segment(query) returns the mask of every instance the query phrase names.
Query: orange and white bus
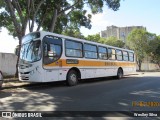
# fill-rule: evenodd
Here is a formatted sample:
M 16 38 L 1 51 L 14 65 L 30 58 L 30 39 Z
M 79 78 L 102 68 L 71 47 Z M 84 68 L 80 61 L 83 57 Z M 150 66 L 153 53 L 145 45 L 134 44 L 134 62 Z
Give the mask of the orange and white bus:
M 37 82 L 42 82 L 61 81 L 65 80 L 71 86 L 76 85 L 80 79 L 94 78 L 101 77 L 113 76 L 117 76 L 117 78 L 121 78 L 125 75 L 136 72 L 136 67 L 134 51 L 129 50 L 115 47 L 107 45 L 89 41 L 75 38 L 62 35 L 43 31 L 36 32 L 30 33 L 23 37 L 22 42 L 20 53 L 19 67 L 18 68 L 20 81 Z

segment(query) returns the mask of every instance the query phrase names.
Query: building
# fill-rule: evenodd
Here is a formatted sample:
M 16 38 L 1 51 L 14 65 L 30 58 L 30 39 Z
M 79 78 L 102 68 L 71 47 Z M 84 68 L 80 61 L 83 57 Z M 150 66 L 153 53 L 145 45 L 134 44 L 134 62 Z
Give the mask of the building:
M 117 38 L 119 40 L 121 40 L 125 42 L 128 35 L 132 30 L 136 28 L 141 29 L 145 29 L 146 31 L 146 28 L 142 26 L 132 26 L 122 27 L 118 27 L 113 25 L 111 26 L 107 26 L 106 30 L 100 32 L 100 36 L 104 38 L 107 38 L 113 36 Z

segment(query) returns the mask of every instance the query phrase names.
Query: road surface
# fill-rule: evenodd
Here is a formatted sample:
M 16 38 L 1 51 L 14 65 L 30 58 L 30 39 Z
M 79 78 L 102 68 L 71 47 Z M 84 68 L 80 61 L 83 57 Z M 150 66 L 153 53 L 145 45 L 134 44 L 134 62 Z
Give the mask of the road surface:
M 137 75 L 125 76 L 122 80 L 118 80 L 111 78 L 104 78 L 92 80 L 84 80 L 80 82 L 78 86 L 69 87 L 62 83 L 53 83 L 48 85 L 42 86 L 43 85 L 23 88 L 9 89 L 5 89 L 0 92 L 0 111 L 160 111 L 160 72 L 146 73 Z M 155 106 L 155 102 L 157 103 Z M 154 106 L 153 104 L 154 101 Z

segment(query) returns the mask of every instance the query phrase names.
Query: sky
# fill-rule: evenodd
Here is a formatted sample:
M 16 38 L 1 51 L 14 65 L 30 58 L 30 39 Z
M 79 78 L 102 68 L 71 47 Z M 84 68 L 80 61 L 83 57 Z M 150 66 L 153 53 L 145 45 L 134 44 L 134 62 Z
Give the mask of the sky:
M 114 11 L 109 9 L 106 7 L 104 7 L 103 12 L 95 15 L 92 15 L 92 20 L 91 18 L 92 24 L 92 28 L 90 29 L 86 29 L 88 28 L 81 27 L 81 30 L 82 34 L 86 36 L 98 33 L 103 30 L 106 30 L 106 27 L 109 26 L 114 25 L 119 27 L 134 26 L 142 26 L 146 27 L 147 31 L 155 34 L 160 35 L 160 15 L 159 13 L 160 9 L 159 4 L 160 6 L 160 0 L 121 0 L 121 4 L 119 9 L 118 11 Z M 14 53 L 14 48 L 15 50 L 16 45 L 18 45 L 18 40 L 14 39 L 12 36 L 8 35 L 8 33 L 6 29 L 2 28 L 1 32 L 0 33 L 0 52 L 7 53 Z

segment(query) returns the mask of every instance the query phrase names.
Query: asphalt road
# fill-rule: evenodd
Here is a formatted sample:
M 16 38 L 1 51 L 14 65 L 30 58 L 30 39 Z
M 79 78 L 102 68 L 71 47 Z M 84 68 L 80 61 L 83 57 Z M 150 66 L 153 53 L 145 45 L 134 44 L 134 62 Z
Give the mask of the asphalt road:
M 79 83 L 79 85 L 71 87 L 68 87 L 62 83 L 53 83 L 48 85 L 42 86 L 35 86 L 23 88 L 9 89 L 4 90 L 0 92 L 0 111 L 118 111 L 160 111 L 160 72 L 156 72 L 154 73 L 146 73 L 138 75 L 125 76 L 122 80 L 118 80 L 111 78 L 104 78 L 92 80 L 84 80 Z M 152 104 L 154 102 L 159 103 L 158 105 Z

